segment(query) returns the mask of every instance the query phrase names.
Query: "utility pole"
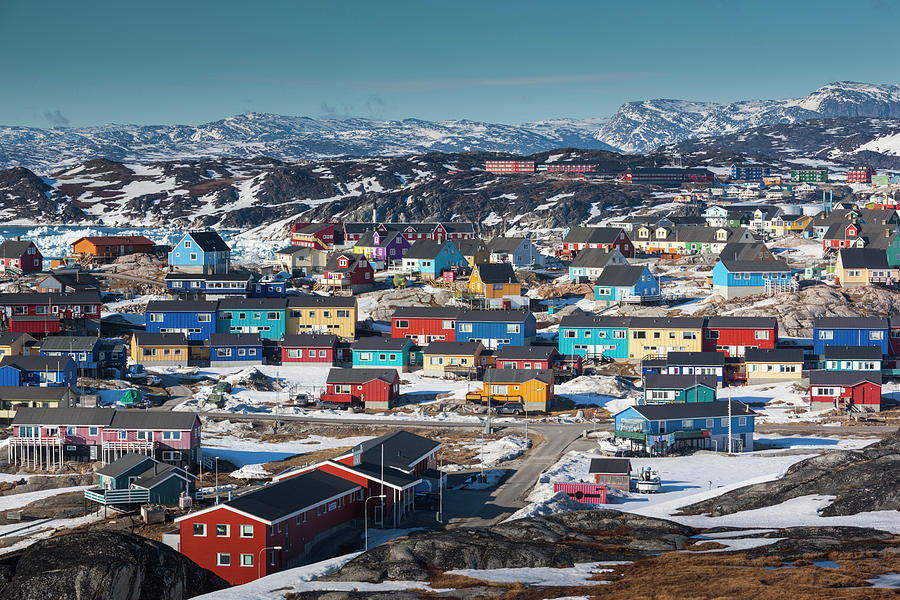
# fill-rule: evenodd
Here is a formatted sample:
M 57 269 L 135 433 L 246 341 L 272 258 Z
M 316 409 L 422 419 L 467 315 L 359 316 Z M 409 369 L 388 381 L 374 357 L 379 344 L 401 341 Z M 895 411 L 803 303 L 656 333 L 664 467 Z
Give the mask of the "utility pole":
M 732 409 L 731 394 L 731 390 L 729 387 L 728 412 L 728 453 L 731 454 L 732 452 Z

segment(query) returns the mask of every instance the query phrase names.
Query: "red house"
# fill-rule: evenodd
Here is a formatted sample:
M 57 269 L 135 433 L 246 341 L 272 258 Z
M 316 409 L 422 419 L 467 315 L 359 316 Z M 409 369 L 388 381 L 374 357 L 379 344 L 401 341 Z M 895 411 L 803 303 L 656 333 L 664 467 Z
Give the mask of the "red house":
M 563 239 L 562 249 L 558 252 L 560 256 L 570 258 L 576 256 L 579 251 L 588 248 L 600 248 L 608 251 L 615 247 L 626 257 L 634 257 L 634 247 L 627 233 L 620 228 L 606 227 L 573 227 L 568 230 Z
M 383 410 L 391 408 L 400 394 L 399 389 L 400 379 L 396 369 L 360 368 L 332 368 L 329 372 L 326 384 L 326 390 L 321 396 L 322 402 L 332 402 L 348 405 L 363 405 L 366 409 Z
M 8 293 L 0 294 L 0 326 L 7 326 L 11 332 L 37 334 L 59 333 L 64 325 L 68 329 L 89 332 L 99 328 L 101 300 L 98 292 L 79 292 L 68 294 L 27 292 L 29 293 Z
M 413 306 L 397 308 L 391 318 L 391 336 L 397 338 L 407 338 L 412 340 L 418 345 L 425 345 L 433 341 L 455 341 L 456 320 L 461 312 L 457 309 L 444 307 L 429 307 Z
M 860 232 L 859 226 L 854 223 L 833 223 L 823 236 L 823 251 L 832 248 L 846 248 L 855 247 L 858 243 Z
M 43 267 L 42 261 L 43 257 L 41 253 L 34 243 L 30 241 L 24 241 L 17 239 L 5 240 L 0 246 L 0 270 L 6 270 L 6 268 L 19 269 L 24 273 L 37 272 L 41 271 Z
M 321 284 L 328 291 L 346 291 L 354 294 L 370 290 L 374 282 L 374 270 L 370 262 L 362 254 L 344 253 L 338 253 L 329 256 L 325 265 L 323 278 Z
M 292 226 L 291 239 L 291 245 L 296 246 L 328 250 L 332 248 L 334 244 L 343 242 L 343 230 L 338 223 L 321 223 L 303 222 L 301 223 L 296 223 Z
M 282 343 L 281 357 L 283 364 L 308 364 L 312 363 L 319 364 L 334 364 L 338 336 L 328 334 L 300 334 L 298 335 L 286 335 Z
M 243 584 L 274 572 L 309 562 L 314 544 L 348 525 L 363 514 L 363 488 L 349 478 L 332 475 L 324 470 L 310 470 L 292 477 L 284 478 L 221 504 L 177 518 L 175 522 L 178 526 L 178 550 L 199 565 L 212 571 L 233 585 Z
M 506 346 L 495 351 L 496 368 L 521 369 L 552 369 L 569 371 L 576 375 L 581 374 L 583 367 L 583 359 L 580 355 L 568 356 L 559 354 L 555 347 L 549 346 Z
M 703 329 L 702 351 L 707 352 L 719 351 L 730 357 L 743 357 L 747 348 L 774 349 L 778 336 L 778 325 L 776 317 L 709 317 Z
M 876 174 L 876 170 L 870 166 L 863 167 L 856 167 L 848 170 L 846 179 L 847 183 L 871 183 L 872 176 Z
M 882 381 L 880 371 L 846 371 L 816 370 L 810 372 L 810 395 L 811 409 L 819 409 L 834 408 L 840 410 L 870 412 L 879 412 L 881 405 L 881 387 Z

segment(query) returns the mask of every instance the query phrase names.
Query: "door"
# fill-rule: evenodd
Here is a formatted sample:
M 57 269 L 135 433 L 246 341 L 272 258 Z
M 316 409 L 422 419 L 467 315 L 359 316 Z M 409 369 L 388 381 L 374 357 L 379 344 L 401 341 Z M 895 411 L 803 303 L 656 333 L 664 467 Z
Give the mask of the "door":
M 96 445 L 92 445 L 91 444 L 89 453 L 91 461 L 96 461 L 98 457 L 97 456 L 98 453 L 97 450 L 98 447 Z

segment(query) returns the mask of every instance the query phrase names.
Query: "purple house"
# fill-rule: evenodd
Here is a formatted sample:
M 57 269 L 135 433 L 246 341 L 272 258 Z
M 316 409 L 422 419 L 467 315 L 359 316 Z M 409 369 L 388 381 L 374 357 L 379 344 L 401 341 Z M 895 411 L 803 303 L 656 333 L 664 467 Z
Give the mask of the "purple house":
M 401 261 L 411 244 L 400 232 L 388 232 L 368 231 L 360 237 L 354 246 L 353 253 L 366 255 L 370 262 L 378 261 L 387 264 Z

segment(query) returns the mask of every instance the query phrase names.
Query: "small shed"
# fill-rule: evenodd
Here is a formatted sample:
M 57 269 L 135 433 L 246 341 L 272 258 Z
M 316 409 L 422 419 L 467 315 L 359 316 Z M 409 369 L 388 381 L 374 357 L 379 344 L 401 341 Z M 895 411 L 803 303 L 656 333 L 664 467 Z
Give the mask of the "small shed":
M 626 458 L 595 458 L 590 461 L 589 473 L 594 475 L 595 483 L 605 485 L 609 488 L 625 491 L 630 491 L 631 467 L 630 460 Z

